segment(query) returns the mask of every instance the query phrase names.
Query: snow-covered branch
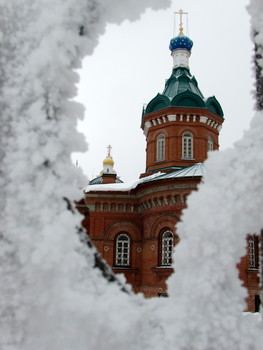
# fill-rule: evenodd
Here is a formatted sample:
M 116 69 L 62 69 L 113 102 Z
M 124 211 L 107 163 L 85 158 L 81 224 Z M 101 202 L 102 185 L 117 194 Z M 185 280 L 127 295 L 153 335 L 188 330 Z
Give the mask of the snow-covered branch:
M 93 51 L 108 22 L 120 22 L 126 18 L 134 20 L 148 7 L 160 8 L 169 4 L 168 0 L 140 1 L 135 4 L 129 0 L 118 1 L 100 0 L 20 0 L 0 0 L 0 150 L 0 186 L 1 190 L 0 213 L 1 218 L 0 253 L 1 298 L 0 307 L 1 349 L 73 349 L 78 342 L 77 349 L 91 348 L 106 348 L 106 342 L 93 330 L 109 324 L 116 329 L 109 315 L 105 317 L 106 309 L 118 305 L 129 306 L 126 294 L 120 292 L 120 287 L 114 283 L 108 288 L 108 281 L 103 278 L 101 272 L 94 268 L 93 250 L 88 251 L 80 241 L 77 232 L 81 219 L 81 215 L 68 210 L 64 197 L 69 203 L 80 198 L 82 194 L 78 187 L 83 175 L 71 162 L 71 153 L 87 150 L 84 138 L 76 129 L 77 121 L 83 117 L 84 108 L 72 100 L 77 93 L 76 84 L 79 78 L 75 70 L 81 66 L 82 58 Z M 99 301 L 111 299 L 111 307 Z
M 251 15 L 251 36 L 255 46 L 254 61 L 255 90 L 256 109 L 259 111 L 263 111 L 263 6 L 262 1 L 258 0 L 251 1 L 248 9 Z M 263 230 L 261 230 L 260 237 L 260 274 L 261 296 L 261 306 L 263 301 Z

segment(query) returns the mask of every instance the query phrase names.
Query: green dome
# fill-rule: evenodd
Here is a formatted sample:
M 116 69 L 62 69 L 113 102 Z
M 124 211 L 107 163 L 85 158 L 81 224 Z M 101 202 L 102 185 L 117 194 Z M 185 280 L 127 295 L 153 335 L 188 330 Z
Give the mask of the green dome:
M 201 98 L 202 99 L 204 99 L 204 97 L 198 86 L 197 80 L 196 80 L 194 76 L 191 75 L 189 69 L 187 68 L 180 67 L 178 68 L 173 69 L 172 75 L 170 77 L 166 82 L 165 87 L 163 93 L 163 95 L 167 96 L 170 99 L 172 99 L 177 95 L 188 90 L 189 91 L 195 94 Z
M 143 112 L 143 115 L 146 114 L 169 107 L 182 107 L 205 108 L 211 111 L 217 115 L 223 118 L 223 112 L 221 107 L 219 103 L 214 96 L 207 99 L 205 99 L 200 89 L 199 89 L 197 81 L 194 76 L 192 76 L 188 68 L 182 67 L 175 67 L 170 77 L 166 82 L 164 90 L 162 94 L 159 94 L 150 101 Z

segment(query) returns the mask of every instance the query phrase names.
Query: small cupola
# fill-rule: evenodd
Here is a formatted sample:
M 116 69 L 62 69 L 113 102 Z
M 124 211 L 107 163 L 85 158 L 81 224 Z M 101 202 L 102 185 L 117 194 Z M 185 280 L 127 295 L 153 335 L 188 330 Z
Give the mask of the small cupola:
M 173 58 L 173 68 L 182 67 L 189 68 L 189 58 L 191 54 L 191 50 L 193 46 L 193 41 L 183 33 L 183 29 L 182 16 L 184 14 L 183 10 L 179 10 L 180 18 L 179 34 L 175 37 L 170 40 L 170 43 L 169 48 L 171 52 L 171 54 Z
M 107 148 L 108 148 L 108 152 L 106 157 L 103 161 L 103 169 L 100 174 L 102 175 L 105 174 L 115 174 L 116 176 L 116 171 L 113 169 L 114 163 L 113 159 L 111 155 L 111 151 L 112 147 L 110 144 Z
M 114 163 L 111 153 L 112 146 L 110 145 L 106 148 L 108 148 L 107 156 L 106 157 L 103 161 L 103 168 L 101 172 L 100 171 L 100 175 L 90 181 L 89 185 L 107 184 L 110 183 L 121 183 L 123 182 L 117 175 L 116 171 L 113 169 Z

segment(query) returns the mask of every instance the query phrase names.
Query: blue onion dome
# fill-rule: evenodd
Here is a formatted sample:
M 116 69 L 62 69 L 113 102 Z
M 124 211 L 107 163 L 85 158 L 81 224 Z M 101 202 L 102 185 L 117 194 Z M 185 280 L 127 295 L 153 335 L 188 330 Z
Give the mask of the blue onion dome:
M 191 51 L 193 45 L 193 41 L 188 37 L 182 34 L 183 35 L 179 35 L 176 37 L 172 38 L 170 42 L 169 49 L 172 51 L 179 49 L 187 49 L 185 50 Z

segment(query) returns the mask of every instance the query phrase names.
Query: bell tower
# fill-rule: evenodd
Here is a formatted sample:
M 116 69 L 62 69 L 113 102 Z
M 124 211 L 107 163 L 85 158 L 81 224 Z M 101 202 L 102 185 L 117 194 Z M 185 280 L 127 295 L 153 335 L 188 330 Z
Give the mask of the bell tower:
M 199 88 L 196 78 L 191 74 L 189 66 L 189 59 L 192 51 L 193 41 L 183 33 L 182 15 L 186 14 L 180 9 L 180 19 L 179 34 L 170 40 L 169 48 L 173 59 L 173 63 L 172 74 L 166 82 L 163 92 L 156 95 L 146 106 L 143 110 L 141 126 L 146 137 L 146 166 L 145 173 L 141 174 L 141 178 L 157 171 L 167 172 L 189 166 L 204 161 L 207 157 L 207 152 L 211 150 L 217 150 L 219 146 L 218 138 L 222 123 L 224 121 L 222 108 L 217 100 L 214 96 L 205 98 Z

